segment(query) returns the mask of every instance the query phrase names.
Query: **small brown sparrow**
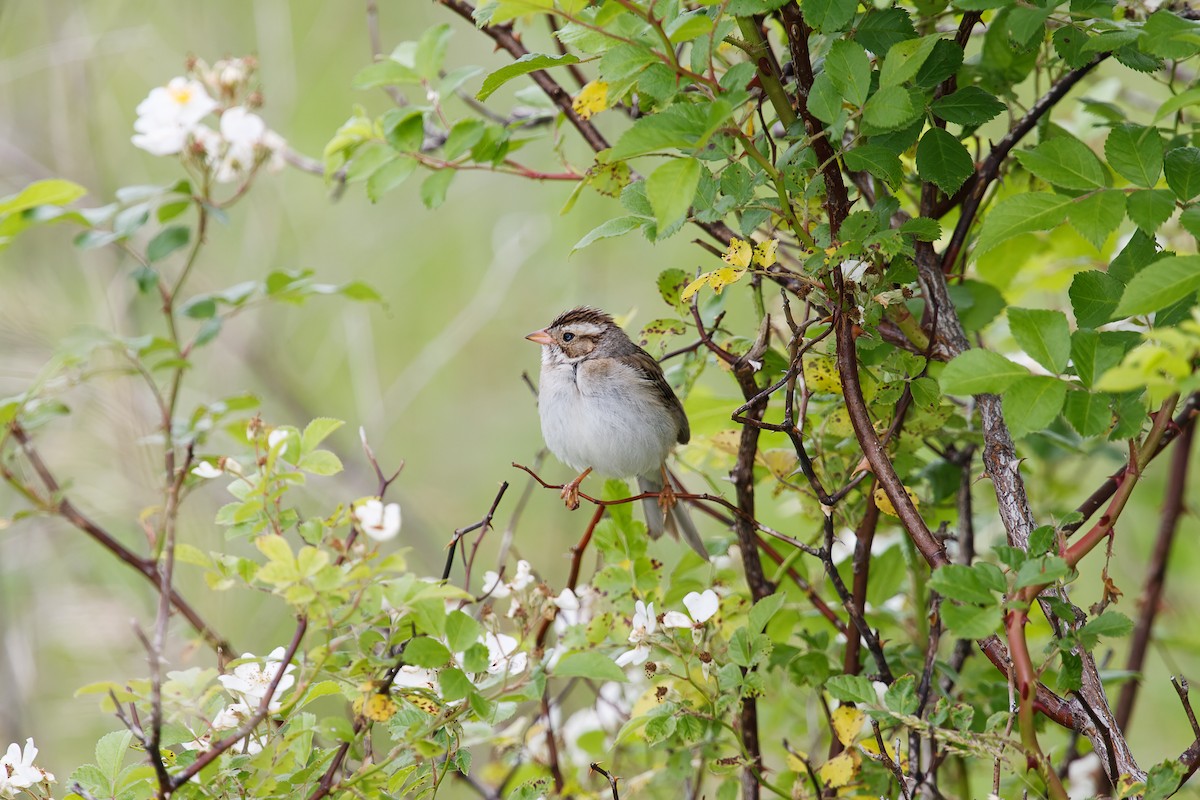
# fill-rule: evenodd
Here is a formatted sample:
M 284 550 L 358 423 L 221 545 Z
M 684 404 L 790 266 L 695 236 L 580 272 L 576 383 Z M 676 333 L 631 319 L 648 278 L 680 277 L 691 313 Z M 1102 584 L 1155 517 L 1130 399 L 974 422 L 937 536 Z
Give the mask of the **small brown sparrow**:
M 657 505 L 651 497 L 644 500 L 648 531 L 656 539 L 665 530 L 682 537 L 706 560 L 710 557 L 684 506 L 677 504 L 664 461 L 676 444 L 687 444 L 690 434 L 687 416 L 654 357 L 633 343 L 607 313 L 584 306 L 561 313 L 550 325 L 525 337 L 543 346 L 539 391 L 539 413 L 545 442 L 558 459 L 581 473 L 563 488 L 562 496 L 569 508 L 578 508 L 579 483 L 592 471 L 615 478 L 636 477 L 642 493 L 659 493 Z

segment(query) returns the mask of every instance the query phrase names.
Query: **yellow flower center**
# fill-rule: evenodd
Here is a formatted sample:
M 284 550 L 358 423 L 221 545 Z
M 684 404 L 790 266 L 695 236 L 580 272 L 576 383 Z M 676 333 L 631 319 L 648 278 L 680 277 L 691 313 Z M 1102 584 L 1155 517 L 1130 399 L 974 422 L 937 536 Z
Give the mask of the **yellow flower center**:
M 192 91 L 189 87 L 186 86 L 169 89 L 172 99 L 179 105 L 183 106 L 188 104 L 192 98 Z

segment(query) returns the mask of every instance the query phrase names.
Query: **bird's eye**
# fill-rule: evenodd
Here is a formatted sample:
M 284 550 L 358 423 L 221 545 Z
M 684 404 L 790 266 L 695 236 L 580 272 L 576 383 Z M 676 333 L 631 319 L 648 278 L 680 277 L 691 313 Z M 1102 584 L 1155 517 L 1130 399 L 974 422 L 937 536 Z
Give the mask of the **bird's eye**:
M 565 332 L 562 337 L 563 342 L 570 342 L 575 338 L 575 334 L 571 332 Z

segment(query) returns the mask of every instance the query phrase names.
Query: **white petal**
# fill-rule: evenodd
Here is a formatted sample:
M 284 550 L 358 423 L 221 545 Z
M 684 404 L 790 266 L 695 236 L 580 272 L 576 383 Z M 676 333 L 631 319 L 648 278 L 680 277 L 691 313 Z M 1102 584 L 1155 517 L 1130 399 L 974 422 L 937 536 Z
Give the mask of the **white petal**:
M 683 613 L 676 611 L 669 611 L 664 614 L 661 625 L 665 628 L 691 628 L 693 624 L 693 620 Z
M 692 592 L 685 596 L 683 603 L 687 609 L 692 619 L 699 623 L 703 623 L 710 619 L 719 609 L 719 597 L 711 588 L 701 593 Z

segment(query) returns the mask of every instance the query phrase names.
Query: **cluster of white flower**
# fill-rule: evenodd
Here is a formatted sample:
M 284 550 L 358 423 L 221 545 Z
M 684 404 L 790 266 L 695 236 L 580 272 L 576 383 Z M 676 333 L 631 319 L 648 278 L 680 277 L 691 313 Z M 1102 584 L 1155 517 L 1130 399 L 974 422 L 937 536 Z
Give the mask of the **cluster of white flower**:
M 698 644 L 703 639 L 705 624 L 719 611 L 720 599 L 715 590 L 707 589 L 703 593 L 691 592 L 684 597 L 683 603 L 688 613 L 669 611 L 663 614 L 661 626 L 665 629 L 680 628 L 692 630 L 694 641 Z M 650 637 L 656 632 L 658 625 L 653 603 L 646 604 L 639 600 L 635 604 L 635 611 L 628 640 L 634 647 L 615 658 L 617 666 L 640 665 L 646 662 L 651 652 Z
M 537 579 L 532 570 L 531 564 L 523 559 L 518 561 L 516 575 L 509 581 L 503 581 L 499 573 L 491 570 L 485 571 L 482 581 L 482 597 L 490 599 L 512 598 L 506 616 L 510 619 L 514 618 L 523 606 L 523 591 L 537 584 Z
M 269 129 L 263 119 L 251 110 L 262 101 L 257 94 L 249 92 L 248 85 L 256 66 L 252 59 L 228 59 L 209 67 L 198 60 L 190 66 L 189 75 L 172 78 L 165 87 L 155 87 L 138 106 L 132 142 L 137 147 L 157 156 L 177 155 L 209 172 L 216 181 L 226 183 L 245 181 L 260 165 L 274 172 L 283 168 L 286 142 L 278 133 Z M 216 130 L 202 122 L 210 113 L 219 117 Z
M 290 674 L 296 668 L 294 664 L 283 665 L 284 647 L 277 647 L 260 663 L 257 656 L 250 653 L 242 654 L 243 663 L 236 666 L 231 674 L 218 676 L 218 681 L 236 700 L 221 710 L 210 723 L 210 731 L 192 741 L 182 744 L 186 749 L 204 751 L 212 745 L 212 731 L 232 730 L 239 727 L 252 717 L 262 703 L 281 668 L 283 672 L 266 708 L 272 713 L 279 711 L 282 705 L 281 696 L 295 684 L 295 677 Z M 252 735 L 246 737 L 233 748 L 235 752 L 253 754 L 262 751 L 262 743 Z
M 39 796 L 31 791 L 34 787 L 40 785 L 46 788 L 45 795 L 49 795 L 48 784 L 55 782 L 55 776 L 32 764 L 38 753 L 32 738 L 27 738 L 23 752 L 17 743 L 10 744 L 6 752 L 0 759 L 0 798 L 14 798 L 23 793 L 30 796 Z
M 651 651 L 649 637 L 654 634 L 657 628 L 657 622 L 653 603 L 647 604 L 639 600 L 635 604 L 635 612 L 632 622 L 632 629 L 627 641 L 635 647 L 616 657 L 616 664 L 623 667 L 629 665 L 639 665 L 645 663 Z
M 387 541 L 397 536 L 401 528 L 402 518 L 400 506 L 396 503 L 383 504 L 380 499 L 369 499 L 359 504 L 355 509 L 354 514 L 365 534 L 376 541 Z

